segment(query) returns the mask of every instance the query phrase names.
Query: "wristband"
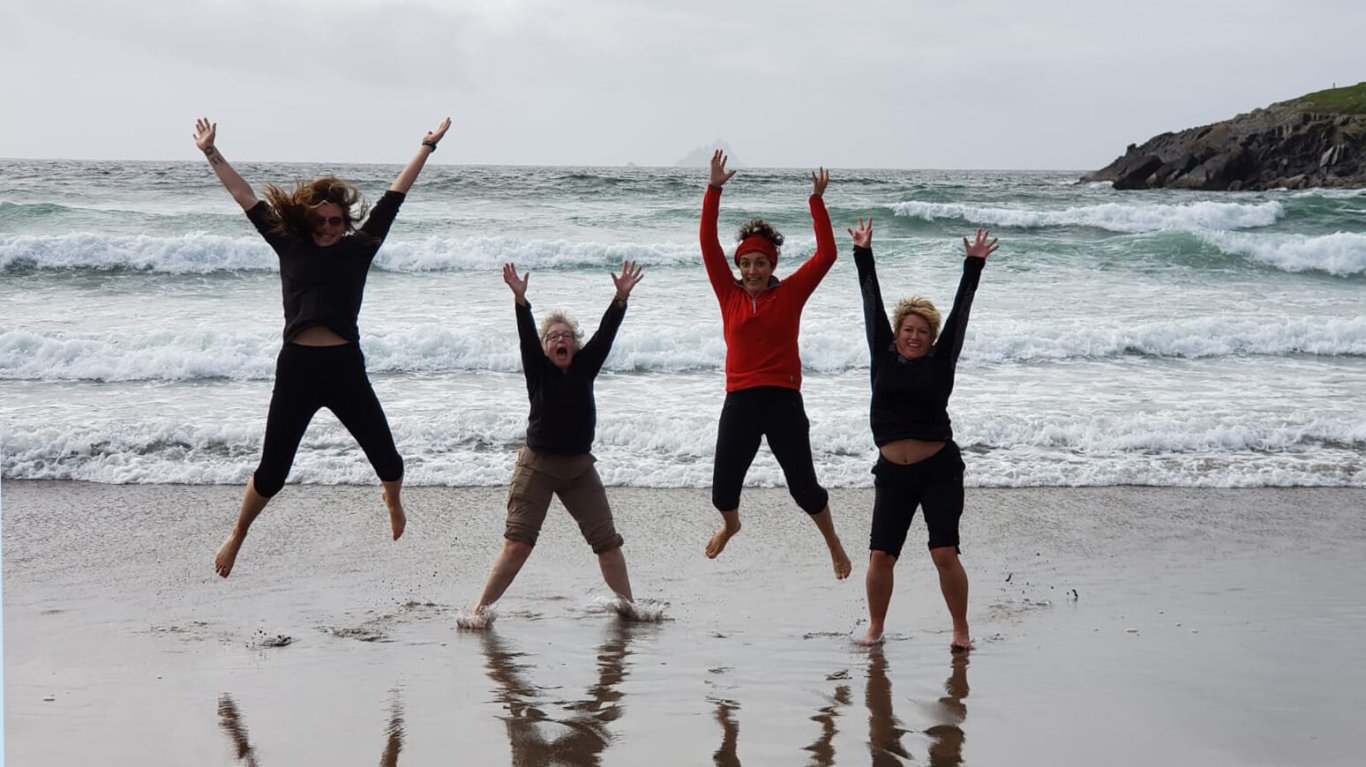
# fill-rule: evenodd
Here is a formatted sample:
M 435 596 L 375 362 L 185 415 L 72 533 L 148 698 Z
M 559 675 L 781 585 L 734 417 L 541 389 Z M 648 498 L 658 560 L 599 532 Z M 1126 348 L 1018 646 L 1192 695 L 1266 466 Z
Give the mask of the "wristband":
M 437 144 L 435 141 L 427 140 L 423 140 L 420 145 L 428 147 L 434 152 L 437 148 Z

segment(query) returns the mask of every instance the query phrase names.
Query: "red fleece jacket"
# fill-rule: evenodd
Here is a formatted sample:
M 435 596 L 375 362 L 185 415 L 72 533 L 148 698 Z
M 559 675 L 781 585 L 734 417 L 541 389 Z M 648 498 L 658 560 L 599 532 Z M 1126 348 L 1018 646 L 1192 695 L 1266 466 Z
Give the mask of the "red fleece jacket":
M 817 246 L 817 251 L 790 276 L 753 297 L 739 284 L 732 271 L 717 234 L 721 187 L 709 186 L 705 194 L 700 229 L 701 249 L 708 276 L 721 308 L 725 340 L 727 345 L 726 370 L 728 392 L 763 386 L 776 386 L 800 390 L 801 368 L 798 347 L 801 312 L 807 300 L 836 261 L 837 249 L 831 222 L 821 197 L 813 195 L 809 200 Z

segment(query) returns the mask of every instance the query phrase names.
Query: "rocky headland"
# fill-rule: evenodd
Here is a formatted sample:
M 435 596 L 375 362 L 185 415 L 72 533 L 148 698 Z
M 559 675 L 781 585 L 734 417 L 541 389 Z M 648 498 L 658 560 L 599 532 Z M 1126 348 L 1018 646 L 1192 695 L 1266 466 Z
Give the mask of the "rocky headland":
M 1130 145 L 1124 154 L 1109 165 L 1080 179 L 1084 182 L 1111 181 L 1116 189 L 1170 188 L 1226 191 L 1318 187 L 1366 188 L 1366 81 L 1354 86 L 1324 90 L 1246 113 L 1225 121 L 1153 137 L 1141 145 Z

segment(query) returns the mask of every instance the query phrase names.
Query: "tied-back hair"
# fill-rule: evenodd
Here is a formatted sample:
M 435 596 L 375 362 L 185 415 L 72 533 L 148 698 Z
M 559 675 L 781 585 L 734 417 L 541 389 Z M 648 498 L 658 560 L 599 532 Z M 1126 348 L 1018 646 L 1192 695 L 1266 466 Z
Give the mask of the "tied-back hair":
M 785 237 L 763 218 L 754 218 L 741 225 L 737 234 L 736 241 L 741 242 L 752 236 L 762 236 L 770 241 L 779 253 Z
M 288 192 L 274 184 L 268 184 L 264 190 L 264 195 L 274 214 L 276 221 L 275 232 L 282 235 L 306 238 L 312 235 L 314 227 L 311 217 L 316 209 L 325 203 L 333 203 L 342 208 L 345 229 L 348 234 L 355 233 L 355 222 L 363 219 L 368 211 L 368 205 L 360 191 L 350 183 L 331 175 L 326 175 L 310 181 L 297 181 L 292 192 Z
M 547 335 L 551 327 L 556 324 L 563 324 L 568 326 L 573 333 L 576 347 L 582 347 L 582 333 L 577 322 L 562 311 L 554 311 L 545 317 L 540 324 L 539 331 L 539 337 L 543 346 L 546 341 Z
M 899 301 L 894 312 L 892 328 L 894 337 L 899 334 L 902 323 L 908 315 L 914 314 L 925 320 L 929 326 L 931 334 L 931 344 L 937 339 L 941 322 L 941 314 L 930 300 L 918 295 L 908 298 L 904 298 Z

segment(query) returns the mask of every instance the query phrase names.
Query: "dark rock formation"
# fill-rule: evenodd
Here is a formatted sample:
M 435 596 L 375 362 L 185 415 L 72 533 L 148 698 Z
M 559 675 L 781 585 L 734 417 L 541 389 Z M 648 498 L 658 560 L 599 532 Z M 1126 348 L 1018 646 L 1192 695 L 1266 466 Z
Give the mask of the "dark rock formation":
M 1141 145 L 1130 145 L 1124 154 L 1106 167 L 1080 179 L 1084 181 L 1112 181 L 1116 189 L 1173 188 L 1208 190 L 1250 190 L 1315 187 L 1366 187 L 1366 82 L 1350 87 L 1317 92 L 1291 101 L 1281 102 L 1219 123 L 1156 136 Z

